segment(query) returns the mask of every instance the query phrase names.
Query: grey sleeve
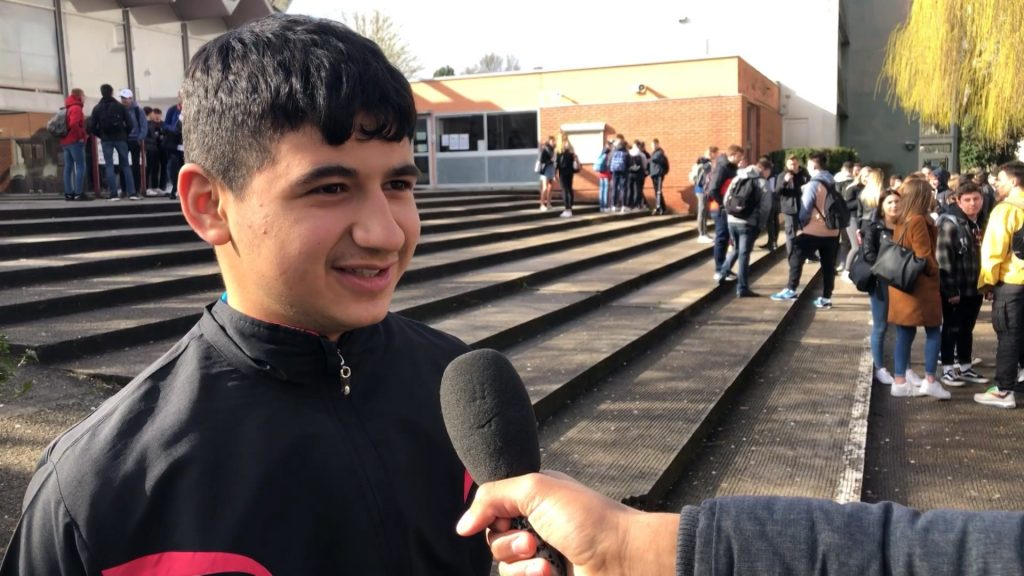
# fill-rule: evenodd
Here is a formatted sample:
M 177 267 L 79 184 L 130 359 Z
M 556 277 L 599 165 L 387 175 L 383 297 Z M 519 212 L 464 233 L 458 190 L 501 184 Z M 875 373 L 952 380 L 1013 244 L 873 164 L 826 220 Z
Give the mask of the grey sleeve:
M 916 574 L 941 575 L 1024 574 L 1024 512 L 976 512 L 953 510 L 936 510 L 923 513 L 892 503 L 840 505 L 830 501 L 798 498 L 764 497 L 726 497 L 707 501 L 701 505 L 695 529 L 684 529 L 684 524 L 693 524 L 691 507 L 684 508 L 680 524 L 676 573 L 680 575 L 759 574 L 815 575 L 819 574 L 869 576 Z M 684 551 L 693 550 L 690 561 Z

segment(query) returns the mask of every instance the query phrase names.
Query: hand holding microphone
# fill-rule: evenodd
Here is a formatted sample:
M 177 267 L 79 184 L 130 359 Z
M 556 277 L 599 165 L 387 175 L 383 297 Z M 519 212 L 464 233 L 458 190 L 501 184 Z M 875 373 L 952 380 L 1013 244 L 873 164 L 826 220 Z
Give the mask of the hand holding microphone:
M 456 527 L 459 533 L 467 537 L 489 527 L 488 541 L 503 575 L 559 576 L 567 574 L 565 560 L 570 561 L 575 576 L 644 574 L 650 576 L 673 573 L 678 516 L 674 514 L 646 514 L 623 505 L 589 489 L 560 473 L 538 473 L 540 460 L 535 417 L 527 392 L 513 366 L 503 355 L 492 350 L 477 350 L 459 357 L 446 369 L 441 386 L 442 413 L 452 443 L 470 474 L 480 486 L 472 505 Z M 523 531 L 515 524 L 525 516 L 531 529 Z

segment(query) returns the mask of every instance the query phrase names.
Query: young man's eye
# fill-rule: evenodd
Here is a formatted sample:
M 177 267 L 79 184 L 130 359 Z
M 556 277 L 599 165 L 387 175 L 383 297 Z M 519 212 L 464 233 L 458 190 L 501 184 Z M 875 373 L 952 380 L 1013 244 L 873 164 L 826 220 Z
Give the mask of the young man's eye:
M 345 191 L 345 185 L 337 183 L 333 183 L 315 188 L 312 192 L 316 194 L 325 194 L 330 195 L 337 194 L 341 193 Z
M 415 183 L 410 181 L 404 180 L 394 180 L 389 182 L 387 186 L 390 190 L 401 191 L 408 191 L 414 188 Z

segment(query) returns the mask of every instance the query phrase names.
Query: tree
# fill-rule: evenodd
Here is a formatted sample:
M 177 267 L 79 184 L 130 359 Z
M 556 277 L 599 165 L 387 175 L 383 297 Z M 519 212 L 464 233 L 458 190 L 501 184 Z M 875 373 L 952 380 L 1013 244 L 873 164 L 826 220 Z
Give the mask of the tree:
M 358 33 L 372 40 L 378 44 L 387 58 L 405 77 L 412 77 L 420 72 L 422 68 L 406 42 L 402 38 L 400 29 L 389 16 L 376 9 L 369 13 L 356 12 L 343 15 L 343 21 Z
M 1015 159 L 1018 146 L 1017 142 L 1024 138 L 1024 132 L 1011 133 L 1009 137 L 997 140 L 979 138 L 973 125 L 969 122 L 961 127 L 960 158 L 961 172 L 978 167 L 987 168 L 1000 165 Z
M 455 76 L 455 70 L 451 66 L 447 65 L 441 67 L 434 71 L 433 76 L 434 78 Z
M 482 56 L 478 63 L 463 70 L 463 74 L 474 74 L 493 73 L 505 71 L 513 71 L 520 70 L 520 65 L 517 57 L 510 55 L 503 57 L 492 52 Z
M 889 40 L 879 84 L 887 82 L 889 100 L 925 122 L 944 125 L 971 123 L 975 134 L 981 140 L 998 141 L 1024 130 L 1024 91 L 1019 89 L 1019 73 L 1024 67 L 1024 3 L 1019 0 L 912 0 L 908 20 L 896 27 Z

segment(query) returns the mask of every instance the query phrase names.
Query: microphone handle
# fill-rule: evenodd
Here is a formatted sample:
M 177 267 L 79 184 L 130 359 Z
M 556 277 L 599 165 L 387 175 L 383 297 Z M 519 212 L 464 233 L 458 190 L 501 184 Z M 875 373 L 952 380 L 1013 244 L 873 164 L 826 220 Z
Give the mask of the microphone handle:
M 512 518 L 512 528 L 518 530 L 524 530 L 533 534 L 537 540 L 537 549 L 535 557 L 547 560 L 552 567 L 552 576 L 567 576 L 566 560 L 560 552 L 545 542 L 536 532 L 525 517 Z

